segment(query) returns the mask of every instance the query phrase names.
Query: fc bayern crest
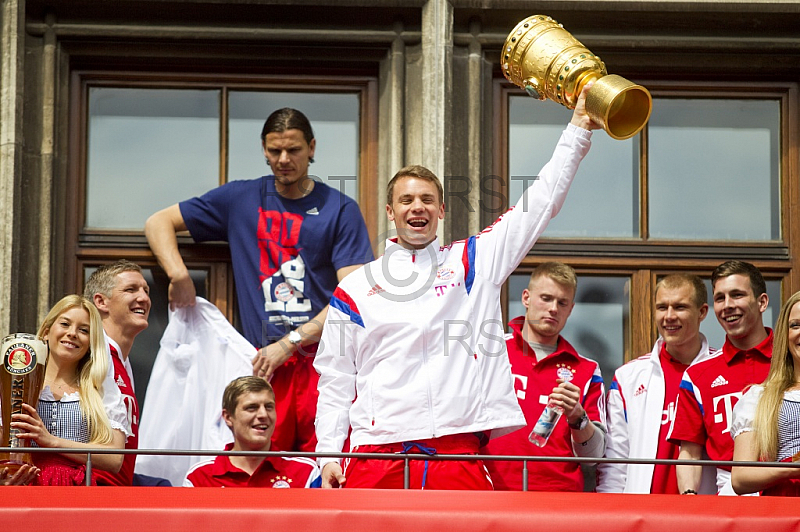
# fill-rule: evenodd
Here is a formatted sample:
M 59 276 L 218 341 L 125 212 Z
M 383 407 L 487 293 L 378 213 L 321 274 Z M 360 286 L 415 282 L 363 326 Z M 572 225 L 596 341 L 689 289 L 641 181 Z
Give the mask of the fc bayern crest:
M 455 276 L 455 272 L 452 268 L 443 267 L 438 269 L 437 274 L 437 278 L 443 281 L 447 281 L 451 279 Z
M 275 287 L 274 292 L 275 299 L 279 301 L 286 302 L 291 300 L 294 296 L 294 291 L 292 287 L 286 282 L 282 282 Z
M 574 375 L 574 370 L 569 366 L 565 364 L 558 364 L 557 371 L 557 377 L 565 382 L 569 382 L 573 379 Z
M 3 363 L 5 370 L 9 373 L 17 375 L 23 375 L 31 372 L 36 367 L 36 354 L 33 348 L 26 343 L 20 342 L 12 344 L 6 348 L 3 354 Z
M 285 475 L 281 475 L 271 480 L 273 488 L 290 488 L 292 480 Z

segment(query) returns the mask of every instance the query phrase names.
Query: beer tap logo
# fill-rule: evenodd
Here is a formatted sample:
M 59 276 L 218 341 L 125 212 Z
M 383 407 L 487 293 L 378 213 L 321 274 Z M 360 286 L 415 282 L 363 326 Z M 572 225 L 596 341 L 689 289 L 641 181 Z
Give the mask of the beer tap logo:
M 16 375 L 23 375 L 31 372 L 36 367 L 36 355 L 34 349 L 29 345 L 25 343 L 13 343 L 5 349 L 3 356 L 3 363 L 5 370 L 9 373 Z

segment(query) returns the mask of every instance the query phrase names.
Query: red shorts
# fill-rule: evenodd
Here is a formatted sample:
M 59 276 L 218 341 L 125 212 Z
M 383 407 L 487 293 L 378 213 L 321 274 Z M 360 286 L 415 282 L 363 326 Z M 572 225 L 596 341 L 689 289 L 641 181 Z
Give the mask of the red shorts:
M 493 490 L 493 485 L 489 474 L 482 460 L 466 461 L 439 461 L 415 459 L 410 462 L 410 489 L 460 490 Z M 345 488 L 403 489 L 405 460 L 388 460 L 351 458 L 347 460 L 345 466 Z M 479 444 L 478 437 L 472 434 L 460 434 L 417 441 L 404 453 L 404 443 L 397 443 L 381 445 L 362 445 L 352 449 L 353 452 L 405 454 L 426 454 L 418 445 L 435 450 L 435 454 L 478 454 Z
M 317 390 L 319 377 L 313 366 L 314 358 L 318 344 L 303 347 L 282 366 L 276 370 L 270 382 L 275 393 L 277 423 L 272 439 L 273 449 L 285 451 L 299 451 L 314 452 L 317 443 L 314 425 L 318 394 Z

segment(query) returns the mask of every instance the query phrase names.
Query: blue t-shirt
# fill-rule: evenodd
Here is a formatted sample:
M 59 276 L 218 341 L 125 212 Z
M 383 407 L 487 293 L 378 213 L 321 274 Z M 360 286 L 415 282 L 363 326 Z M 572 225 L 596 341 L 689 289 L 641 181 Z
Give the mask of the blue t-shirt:
M 274 188 L 274 176 L 265 176 L 258 179 L 230 182 L 203 195 L 180 203 L 180 210 L 187 227 L 196 242 L 213 241 L 227 241 L 230 247 L 240 313 L 244 336 L 258 348 L 280 339 L 289 331 L 310 320 L 326 306 L 338 282 L 336 272 L 339 268 L 371 262 L 373 255 L 366 227 L 358 205 L 350 198 L 319 181 L 308 196 L 295 200 L 284 199 Z

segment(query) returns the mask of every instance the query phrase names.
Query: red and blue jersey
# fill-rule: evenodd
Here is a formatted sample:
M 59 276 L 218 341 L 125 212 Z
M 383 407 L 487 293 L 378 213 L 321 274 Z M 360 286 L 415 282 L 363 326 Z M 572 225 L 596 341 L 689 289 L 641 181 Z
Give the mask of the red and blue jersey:
M 605 398 L 603 381 L 598 362 L 579 355 L 570 343 L 559 336 L 555 352 L 538 361 L 533 350 L 523 338 L 521 332 L 525 316 L 520 316 L 509 323 L 512 333 L 506 341 L 514 382 L 515 393 L 528 423 L 527 427 L 490 441 L 482 450 L 480 454 L 501 455 L 565 457 L 574 455 L 572 444 L 571 431 L 564 416 L 557 423 L 545 447 L 539 447 L 528 441 L 528 436 L 548 401 L 550 393 L 557 385 L 557 379 L 566 377 L 581 390 L 580 402 L 591 421 L 605 425 Z M 576 462 L 538 462 L 528 464 L 528 489 L 532 491 L 584 491 L 584 480 L 580 465 Z M 522 490 L 522 462 L 485 461 L 496 490 Z
M 180 210 L 187 227 L 196 242 L 227 241 L 230 248 L 244 336 L 257 347 L 268 345 L 315 316 L 327 305 L 338 282 L 337 269 L 371 261 L 373 255 L 364 220 L 355 201 L 319 181 L 306 197 L 294 200 L 281 197 L 274 188 L 274 176 L 266 176 L 255 180 L 233 181 L 200 196 L 180 203 Z
M 760 384 L 767 376 L 771 359 L 773 336 L 771 329 L 767 338 L 759 345 L 745 351 L 735 348 L 727 339 L 719 355 L 689 368 L 685 373 L 680 385 L 676 416 L 669 438 L 672 442 L 689 441 L 703 446 L 711 460 L 733 460 L 733 439 L 730 434 L 733 408 L 741 397 L 745 387 L 752 384 Z

